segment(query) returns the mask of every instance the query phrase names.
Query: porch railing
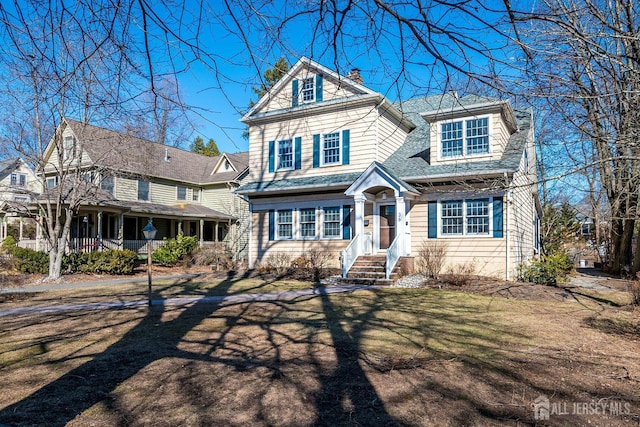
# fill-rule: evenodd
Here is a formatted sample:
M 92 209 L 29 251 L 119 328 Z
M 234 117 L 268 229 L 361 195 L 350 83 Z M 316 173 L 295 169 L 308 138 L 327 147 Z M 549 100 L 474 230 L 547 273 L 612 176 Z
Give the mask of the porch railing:
M 346 278 L 348 272 L 355 262 L 358 257 L 362 254 L 372 253 L 372 237 L 370 233 L 365 233 L 363 234 L 358 234 L 354 237 L 346 248 L 342 252 L 342 276 Z
M 140 254 L 147 254 L 147 241 L 143 239 L 139 240 L 124 240 L 121 242 L 117 239 L 80 238 L 73 238 L 69 240 L 67 252 L 83 252 L 100 251 L 110 249 L 128 249 Z M 37 239 L 23 239 L 18 242 L 18 246 L 34 250 L 38 250 L 48 252 L 50 247 L 45 239 L 35 240 Z M 152 243 L 153 251 L 164 245 L 164 240 L 154 240 Z
M 400 253 L 401 246 L 399 242 L 402 240 L 397 235 L 391 244 L 387 249 L 386 260 L 386 279 L 389 279 L 398 261 L 401 256 L 401 251 Z

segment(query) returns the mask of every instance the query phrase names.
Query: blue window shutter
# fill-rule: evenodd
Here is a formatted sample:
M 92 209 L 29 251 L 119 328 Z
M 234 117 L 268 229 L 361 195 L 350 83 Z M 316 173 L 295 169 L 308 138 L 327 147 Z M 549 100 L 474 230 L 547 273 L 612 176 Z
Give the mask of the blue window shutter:
M 292 106 L 294 107 L 298 106 L 299 100 L 298 80 L 293 79 L 292 84 Z
M 493 238 L 502 238 L 504 233 L 504 222 L 503 205 L 503 201 L 502 197 L 498 198 L 494 198 L 493 203 Z
M 343 239 L 346 240 L 350 240 L 351 238 L 351 225 L 350 221 L 351 217 L 351 206 L 347 205 L 343 205 Z
M 315 98 L 317 102 L 323 101 L 323 76 L 320 74 L 316 74 L 316 79 Z
M 433 201 L 428 202 L 428 238 L 437 238 L 437 202 Z
M 269 148 L 268 155 L 268 171 L 272 173 L 275 169 L 275 141 L 269 141 L 269 145 L 268 150 Z
M 270 241 L 276 240 L 275 239 L 275 214 L 274 210 L 269 210 L 268 213 L 268 219 L 269 223 L 268 236 Z
M 313 137 L 313 168 L 318 168 L 320 165 L 320 135 L 318 134 L 314 134 Z
M 301 137 L 295 137 L 294 142 L 294 149 L 295 153 L 294 162 L 294 169 L 301 169 L 301 156 L 302 158 L 301 151 Z
M 350 131 L 348 130 L 343 130 L 342 135 L 342 164 L 344 165 L 348 165 L 350 161 Z

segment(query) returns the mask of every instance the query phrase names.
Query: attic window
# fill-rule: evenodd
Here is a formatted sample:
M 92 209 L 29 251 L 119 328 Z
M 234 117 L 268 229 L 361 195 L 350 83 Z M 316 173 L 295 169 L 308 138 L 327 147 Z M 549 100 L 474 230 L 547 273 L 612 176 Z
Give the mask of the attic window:
M 231 169 L 231 165 L 229 161 L 227 159 L 225 162 L 225 170 L 229 170 Z
M 74 136 L 65 136 L 63 140 L 63 158 L 65 159 L 69 159 L 75 156 L 75 141 L 73 137 Z
M 302 102 L 310 102 L 314 101 L 315 97 L 315 92 L 314 77 L 309 77 L 302 80 L 302 87 L 301 92 L 302 98 Z

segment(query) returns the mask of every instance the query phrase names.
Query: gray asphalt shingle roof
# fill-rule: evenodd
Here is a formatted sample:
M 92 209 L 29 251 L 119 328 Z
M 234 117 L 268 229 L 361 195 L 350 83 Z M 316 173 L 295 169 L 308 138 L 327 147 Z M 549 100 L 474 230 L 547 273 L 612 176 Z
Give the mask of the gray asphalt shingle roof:
M 140 138 L 72 120 L 67 118 L 65 120 L 83 146 L 84 149 L 94 164 L 124 172 L 173 180 L 188 183 L 203 184 L 234 181 L 248 166 L 249 153 L 226 154 L 237 171 L 211 173 L 222 156 L 210 157 L 206 156 Z
M 439 110 L 446 111 L 454 108 L 489 102 L 495 102 L 499 100 L 472 95 L 458 98 L 453 94 L 452 93 L 424 98 L 416 98 L 394 104 L 419 126 L 411 132 L 406 139 L 404 144 L 382 164 L 388 168 L 400 178 L 411 181 L 433 177 L 440 177 L 495 173 L 500 172 L 512 172 L 518 169 L 520 161 L 531 125 L 531 111 L 516 110 L 515 114 L 519 129 L 511 136 L 503 154 L 500 159 L 484 161 L 463 161 L 447 164 L 431 164 L 430 160 L 435 154 L 430 153 L 430 124 L 423 119 L 419 114 L 429 111 Z

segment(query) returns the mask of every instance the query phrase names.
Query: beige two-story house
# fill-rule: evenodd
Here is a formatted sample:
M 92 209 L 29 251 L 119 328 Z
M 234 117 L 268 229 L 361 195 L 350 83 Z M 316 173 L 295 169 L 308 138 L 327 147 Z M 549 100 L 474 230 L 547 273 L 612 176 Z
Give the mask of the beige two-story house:
M 125 248 L 144 252 L 146 245 L 142 230 L 150 219 L 157 230 L 156 246 L 161 244 L 163 239 L 174 237 L 181 233 L 187 236 L 196 236 L 201 244 L 221 242 L 240 259 L 246 257 L 248 211 L 246 202 L 233 193 L 248 174 L 248 153 L 226 154 L 210 157 L 65 118 L 57 129 L 59 144 L 54 143 L 55 137 L 45 151 L 43 175 L 44 188 L 40 198 L 40 205 L 58 193 L 59 186 L 83 186 L 81 205 L 72 223 L 70 250 L 90 250 L 106 248 Z M 71 197 L 71 191 L 63 191 L 64 197 Z
M 18 157 L 0 160 L 0 243 L 7 237 L 10 224 L 17 224 L 19 232 L 17 237 L 21 239 L 24 235 L 23 231 L 25 223 L 25 219 L 22 215 L 26 210 L 27 205 L 30 203 L 34 195 L 38 193 L 39 189 L 38 181 L 33 170 L 23 159 Z
M 447 244 L 446 264 L 453 266 L 472 263 L 477 273 L 509 279 L 514 277 L 518 265 L 534 256 L 537 249 L 537 230 L 540 211 L 537 201 L 534 138 L 532 110 L 514 110 L 508 101 L 476 96 L 458 96 L 454 92 L 392 103 L 381 94 L 366 88 L 357 69 L 345 77 L 307 58 L 301 58 L 290 70 L 241 120 L 250 127 L 249 174 L 246 183 L 237 190 L 249 202 L 251 213 L 249 261 L 253 267 L 273 254 L 284 253 L 294 258 L 314 249 L 330 254 L 335 267 L 341 266 L 345 276 L 357 258 L 367 254 L 378 254 L 386 258 L 387 278 L 401 257 L 413 257 L 425 242 L 441 241 Z

